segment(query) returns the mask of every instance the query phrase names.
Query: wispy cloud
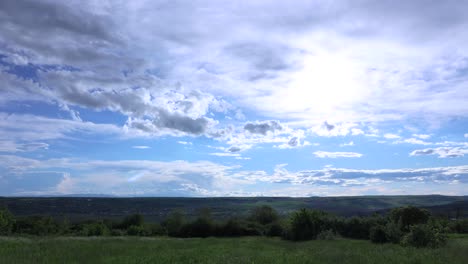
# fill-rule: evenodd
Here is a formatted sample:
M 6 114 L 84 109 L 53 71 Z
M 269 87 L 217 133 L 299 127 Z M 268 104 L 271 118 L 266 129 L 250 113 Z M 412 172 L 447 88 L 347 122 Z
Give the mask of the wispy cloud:
M 468 148 L 456 147 L 439 147 L 437 148 L 431 148 L 415 150 L 410 153 L 410 156 L 417 156 L 434 155 L 438 155 L 439 158 L 451 158 L 462 157 L 466 154 L 468 154 Z
M 132 148 L 137 149 L 149 149 L 152 147 L 142 145 L 138 145 L 136 146 L 132 146 Z
M 316 157 L 321 158 L 358 158 L 363 156 L 363 154 L 354 152 L 334 152 L 320 151 L 316 151 L 313 153 Z

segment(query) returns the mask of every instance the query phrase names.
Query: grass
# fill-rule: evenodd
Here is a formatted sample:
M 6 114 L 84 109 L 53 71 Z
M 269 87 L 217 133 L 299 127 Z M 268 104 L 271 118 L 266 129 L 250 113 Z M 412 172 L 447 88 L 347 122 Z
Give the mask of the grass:
M 221 263 L 225 264 L 238 263 L 336 263 L 344 264 L 351 263 L 377 263 L 381 264 L 390 263 L 465 263 L 468 258 L 468 236 L 458 236 L 451 237 L 447 246 L 439 249 L 425 249 L 407 248 L 391 244 L 379 245 L 373 244 L 368 241 L 346 239 L 330 241 L 323 241 L 291 242 L 278 239 L 254 237 L 234 238 L 179 239 L 162 237 L 158 238 L 117 237 L 97 238 L 63 237 L 53 238 L 34 238 L 6 237 L 0 238 L 0 263 L 147 263 Z

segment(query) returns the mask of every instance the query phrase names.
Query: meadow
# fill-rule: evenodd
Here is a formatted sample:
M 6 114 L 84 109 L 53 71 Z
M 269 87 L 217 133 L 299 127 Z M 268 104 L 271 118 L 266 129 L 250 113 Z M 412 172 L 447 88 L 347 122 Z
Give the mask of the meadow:
M 367 240 L 340 239 L 334 240 L 316 240 L 301 242 L 286 241 L 279 238 L 253 237 L 229 238 L 201 238 L 133 237 L 0 237 L 0 263 L 18 264 L 25 263 L 207 263 L 296 263 L 300 264 L 309 263 L 338 263 L 342 264 L 361 263 L 400 263 L 465 263 L 468 258 L 468 235 L 451 235 L 447 245 L 438 249 L 406 247 L 395 244 L 374 244 Z

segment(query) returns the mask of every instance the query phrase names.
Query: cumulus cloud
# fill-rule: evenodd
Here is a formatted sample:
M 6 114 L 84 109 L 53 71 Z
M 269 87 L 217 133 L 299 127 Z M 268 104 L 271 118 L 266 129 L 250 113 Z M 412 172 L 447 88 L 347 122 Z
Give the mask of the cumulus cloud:
M 334 152 L 320 151 L 316 151 L 313 153 L 316 157 L 321 158 L 358 158 L 363 156 L 363 154 L 354 152 Z
M 227 149 L 227 151 L 232 152 L 237 152 L 241 151 L 241 148 L 236 146 L 231 146 L 231 147 Z
M 9 155 L 0 155 L 0 168 L 10 170 L 0 177 L 2 193 L 10 195 L 31 192 L 43 192 L 40 194 L 97 193 L 120 195 L 166 195 L 171 196 L 185 194 L 180 189 L 184 186 L 195 186 L 208 191 L 207 196 L 215 193 L 222 195 L 235 195 L 234 193 L 244 193 L 243 188 L 250 188 L 254 184 L 261 184 L 267 182 L 275 185 L 264 195 L 296 195 L 289 189 L 301 186 L 305 189 L 325 187 L 328 192 L 321 195 L 338 194 L 345 187 L 367 187 L 382 188 L 378 193 L 393 193 L 384 186 L 397 186 L 392 184 L 400 183 L 411 184 L 418 188 L 425 188 L 430 184 L 438 187 L 440 192 L 444 193 L 447 186 L 452 185 L 459 189 L 457 193 L 462 194 L 463 186 L 468 183 L 468 166 L 441 167 L 414 169 L 394 169 L 364 170 L 328 167 L 316 170 L 289 171 L 286 164 L 280 164 L 274 167 L 272 174 L 261 170 L 245 170 L 238 166 L 228 166 L 206 161 L 189 162 L 185 161 L 171 161 L 167 162 L 146 160 L 102 160 L 52 159 L 40 160 Z M 21 178 L 39 177 L 44 181 L 38 188 L 30 189 Z M 355 194 L 365 194 L 365 189 L 356 189 Z M 186 195 L 198 195 L 194 192 Z M 222 153 L 227 154 L 235 155 L 238 153 Z M 5 186 L 11 187 L 6 191 Z
M 274 132 L 279 130 L 279 131 L 283 129 L 283 126 L 277 121 L 270 121 L 258 122 L 258 121 L 254 123 L 247 123 L 244 125 L 244 129 L 249 132 L 253 134 L 256 134 L 267 135 L 268 132 L 274 133 Z
M 417 156 L 434 155 L 438 155 L 439 158 L 451 158 L 462 157 L 466 154 L 468 154 L 468 149 L 461 147 L 439 147 L 437 148 L 431 148 L 415 150 L 410 153 L 410 156 Z

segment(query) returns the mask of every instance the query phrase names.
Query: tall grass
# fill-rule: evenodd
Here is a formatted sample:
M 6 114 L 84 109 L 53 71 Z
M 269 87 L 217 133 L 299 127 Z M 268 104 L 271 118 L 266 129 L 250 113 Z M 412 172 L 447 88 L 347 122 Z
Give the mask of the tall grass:
M 468 258 L 468 236 L 459 236 L 450 238 L 447 246 L 437 249 L 419 249 L 391 244 L 378 245 L 362 240 L 351 240 L 347 239 L 298 242 L 283 241 L 279 239 L 256 237 L 230 238 L 195 238 L 189 239 L 163 238 L 139 238 L 133 237 L 109 238 L 0 238 L 0 263 L 130 263 L 252 263 L 338 263 L 342 264 L 353 263 L 377 263 L 381 264 L 390 263 L 465 263 Z

